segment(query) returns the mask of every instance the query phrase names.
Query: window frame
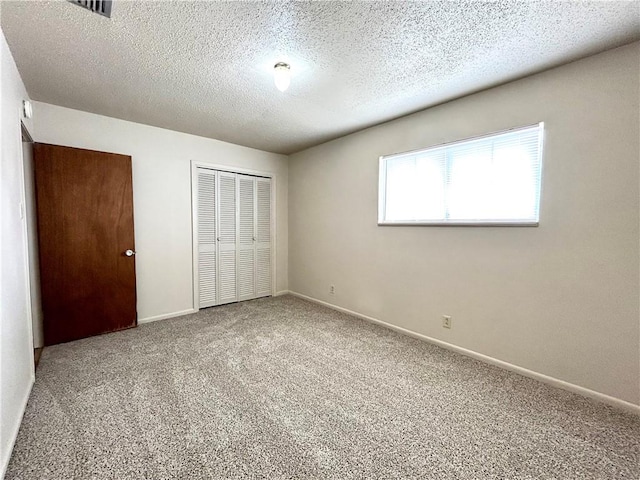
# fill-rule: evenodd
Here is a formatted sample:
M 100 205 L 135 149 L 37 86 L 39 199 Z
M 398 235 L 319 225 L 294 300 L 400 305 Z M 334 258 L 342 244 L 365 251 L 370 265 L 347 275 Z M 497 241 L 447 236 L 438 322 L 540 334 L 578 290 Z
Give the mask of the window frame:
M 540 213 L 544 157 L 543 153 L 545 132 L 544 121 L 511 128 L 449 142 L 445 142 L 427 147 L 393 154 L 379 156 L 378 214 L 378 226 L 430 226 L 481 227 L 485 226 L 510 227 L 538 227 L 540 223 Z M 435 220 L 423 221 L 417 220 L 413 221 L 409 220 L 395 221 L 385 220 L 386 198 L 386 161 L 390 158 L 394 158 L 419 154 L 432 150 L 450 147 L 455 145 L 473 142 L 486 138 L 512 133 L 522 130 L 527 130 L 538 127 L 540 131 L 538 142 L 538 154 L 540 177 L 536 194 L 536 198 L 538 205 L 538 220 Z

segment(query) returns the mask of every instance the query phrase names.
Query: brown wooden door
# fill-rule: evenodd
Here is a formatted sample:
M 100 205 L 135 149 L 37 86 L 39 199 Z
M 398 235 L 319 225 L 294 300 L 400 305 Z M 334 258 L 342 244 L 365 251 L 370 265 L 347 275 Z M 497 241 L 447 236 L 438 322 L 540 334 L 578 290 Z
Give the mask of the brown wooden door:
M 34 151 L 44 336 L 45 345 L 52 345 L 103 333 L 134 327 L 137 323 L 136 307 L 135 256 L 125 256 L 125 250 L 135 251 L 134 242 L 131 157 L 127 156 L 44 144 L 35 144 Z

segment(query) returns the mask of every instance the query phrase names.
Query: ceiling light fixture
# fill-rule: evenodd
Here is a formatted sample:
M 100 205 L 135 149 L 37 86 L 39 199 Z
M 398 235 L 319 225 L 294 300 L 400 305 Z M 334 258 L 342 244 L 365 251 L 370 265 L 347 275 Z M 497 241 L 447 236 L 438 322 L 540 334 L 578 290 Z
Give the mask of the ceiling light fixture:
M 282 62 L 277 62 L 274 67 L 274 81 L 277 88 L 282 92 L 286 91 L 290 84 L 290 65 L 286 63 Z

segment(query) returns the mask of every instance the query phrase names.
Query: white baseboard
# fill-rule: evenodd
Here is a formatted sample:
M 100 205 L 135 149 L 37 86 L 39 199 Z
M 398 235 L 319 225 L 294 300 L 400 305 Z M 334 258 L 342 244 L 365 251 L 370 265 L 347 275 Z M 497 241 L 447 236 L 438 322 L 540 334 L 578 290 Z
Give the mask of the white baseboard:
M 343 312 L 401 333 L 436 345 L 461 354 L 542 382 L 601 402 L 640 416 L 640 406 L 599 392 L 552 377 L 467 349 L 403 328 L 345 308 L 311 297 L 290 290 L 288 294 L 322 305 L 337 311 Z
M 175 312 L 138 319 L 138 324 L 144 324 L 166 319 L 173 318 L 194 313 L 200 311 L 196 309 L 188 309 L 181 311 Z M 287 290 L 283 290 L 277 292 L 273 294 L 273 298 L 274 297 L 285 295 L 291 293 Z
M 16 424 L 8 437 L 11 439 L 7 449 L 3 454 L 2 463 L 0 467 L 0 479 L 4 479 L 6 472 L 19 431 L 26 408 L 35 379 L 35 375 L 32 374 L 30 383 L 22 402 L 19 418 L 19 420 Z
M 184 310 L 165 314 L 164 314 L 138 319 L 138 324 L 144 324 L 166 319 L 173 318 L 194 313 L 195 313 L 199 310 L 193 309 Z

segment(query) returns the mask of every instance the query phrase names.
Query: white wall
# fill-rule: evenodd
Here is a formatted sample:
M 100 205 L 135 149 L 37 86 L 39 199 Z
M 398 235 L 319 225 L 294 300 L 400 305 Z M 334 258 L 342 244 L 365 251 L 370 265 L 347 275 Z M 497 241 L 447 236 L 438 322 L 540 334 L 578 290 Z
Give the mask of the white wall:
M 286 290 L 288 286 L 288 212 L 287 208 L 288 172 L 288 158 L 282 155 L 265 152 L 219 141 L 46 104 L 34 102 L 34 141 L 122 154 L 132 156 L 133 180 L 138 316 L 139 322 L 190 310 L 193 306 L 192 269 L 191 182 L 190 160 L 274 173 L 276 177 L 276 291 Z
M 639 284 L 639 100 L 640 42 L 451 102 L 291 155 L 289 166 L 289 279 L 290 290 L 606 395 L 640 405 Z M 514 127 L 545 121 L 546 136 L 540 226 L 536 227 L 377 227 L 378 157 Z M 440 327 L 443 313 L 453 316 L 452 330 Z M 336 286 L 336 295 L 328 295 L 330 283 Z
M 26 219 L 20 216 L 21 206 L 24 202 L 21 130 L 20 126 L 22 101 L 28 97 L 2 32 L 0 36 L 0 100 L 1 110 L 0 139 L 0 203 L 1 218 L 0 251 L 0 446 L 0 479 L 4 474 L 34 378 L 32 338 L 29 295 L 26 232 Z M 32 132 L 31 121 L 25 120 L 25 126 Z

